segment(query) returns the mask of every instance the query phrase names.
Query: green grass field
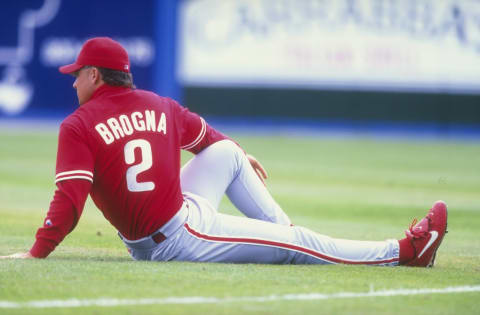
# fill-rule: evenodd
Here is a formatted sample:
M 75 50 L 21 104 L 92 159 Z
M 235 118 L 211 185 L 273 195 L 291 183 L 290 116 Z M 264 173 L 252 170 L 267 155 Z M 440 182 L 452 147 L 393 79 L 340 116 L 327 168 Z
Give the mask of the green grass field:
M 20 303 L 21 308 L 0 308 L 0 314 L 185 314 L 480 314 L 480 292 L 392 296 L 338 297 L 338 292 L 367 293 L 373 291 L 408 289 L 443 289 L 449 287 L 480 286 L 480 142 L 392 140 L 374 140 L 366 138 L 286 137 L 265 136 L 255 137 L 233 135 L 244 148 L 258 158 L 269 171 L 268 188 L 295 223 L 334 237 L 367 240 L 382 240 L 388 238 L 400 238 L 414 217 L 422 218 L 435 200 L 444 199 L 449 206 L 449 231 L 437 255 L 436 265 L 434 269 L 374 267 L 337 265 L 333 266 L 246 265 L 132 261 L 115 231 L 89 200 L 79 225 L 46 260 L 16 260 L 0 261 L 0 307 L 7 302 Z M 36 230 L 42 223 L 55 188 L 53 183 L 56 151 L 56 132 L 10 131 L 4 129 L 0 134 L 0 255 L 28 250 L 32 244 Z M 170 304 L 39 308 L 25 307 L 27 302 L 77 299 L 86 300 L 103 298 L 137 300 L 143 298 L 162 298 L 202 297 L 219 299 L 190 304 L 172 300 Z M 323 294 L 331 298 L 259 300 L 255 298 L 313 293 Z M 225 199 L 220 207 L 222 212 L 239 215 Z

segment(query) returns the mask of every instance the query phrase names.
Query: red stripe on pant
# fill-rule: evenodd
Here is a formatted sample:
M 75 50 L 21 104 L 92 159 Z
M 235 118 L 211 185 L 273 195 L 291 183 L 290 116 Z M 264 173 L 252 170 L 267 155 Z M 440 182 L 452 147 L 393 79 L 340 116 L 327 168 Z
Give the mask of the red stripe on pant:
M 209 241 L 218 242 L 239 243 L 270 246 L 275 247 L 296 251 L 302 253 L 327 261 L 334 263 L 343 264 L 375 265 L 393 263 L 398 262 L 398 258 L 394 258 L 385 260 L 369 261 L 357 261 L 345 260 L 333 257 L 328 256 L 319 252 L 306 248 L 290 244 L 272 241 L 257 239 L 246 238 L 232 237 L 223 237 L 206 235 L 196 231 L 190 227 L 186 222 L 185 227 L 189 233 L 198 238 Z

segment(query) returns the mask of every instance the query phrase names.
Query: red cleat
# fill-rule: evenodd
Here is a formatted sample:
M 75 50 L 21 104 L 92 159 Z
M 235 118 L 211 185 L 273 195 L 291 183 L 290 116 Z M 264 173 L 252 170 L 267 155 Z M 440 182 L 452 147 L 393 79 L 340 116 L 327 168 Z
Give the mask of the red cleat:
M 409 229 L 405 232 L 407 237 L 410 241 L 415 250 L 415 257 L 405 265 L 407 266 L 422 267 L 433 267 L 437 250 L 442 242 L 444 236 L 447 232 L 447 206 L 445 202 L 441 201 L 437 201 L 430 210 L 425 218 L 424 218 L 419 222 L 415 219 L 412 223 Z

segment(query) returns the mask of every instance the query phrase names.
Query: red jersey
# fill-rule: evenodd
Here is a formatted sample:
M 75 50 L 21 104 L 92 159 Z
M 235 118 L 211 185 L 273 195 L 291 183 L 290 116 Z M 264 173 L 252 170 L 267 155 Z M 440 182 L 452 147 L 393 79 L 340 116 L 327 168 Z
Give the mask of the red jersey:
M 127 239 L 134 240 L 150 235 L 168 221 L 182 206 L 183 198 L 180 186 L 180 149 L 188 150 L 193 153 L 197 153 L 207 146 L 226 137 L 209 126 L 202 118 L 183 107 L 171 99 L 162 97 L 150 92 L 122 87 L 114 87 L 104 84 L 94 92 L 91 99 L 63 121 L 60 128 L 57 157 L 56 174 L 56 181 L 57 188 L 43 227 L 38 230 L 35 243 L 30 252 L 37 257 L 46 257 L 75 226 L 82 212 L 88 193 L 108 221 Z

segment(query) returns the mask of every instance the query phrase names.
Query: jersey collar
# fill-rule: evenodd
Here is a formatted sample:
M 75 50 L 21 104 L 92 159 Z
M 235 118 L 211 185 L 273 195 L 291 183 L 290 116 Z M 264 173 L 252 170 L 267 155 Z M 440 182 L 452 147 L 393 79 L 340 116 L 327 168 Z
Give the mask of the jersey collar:
M 112 86 L 104 83 L 103 85 L 96 89 L 92 95 L 92 96 L 89 101 L 99 97 L 104 94 L 117 93 L 122 91 L 131 90 L 131 88 L 122 86 Z

